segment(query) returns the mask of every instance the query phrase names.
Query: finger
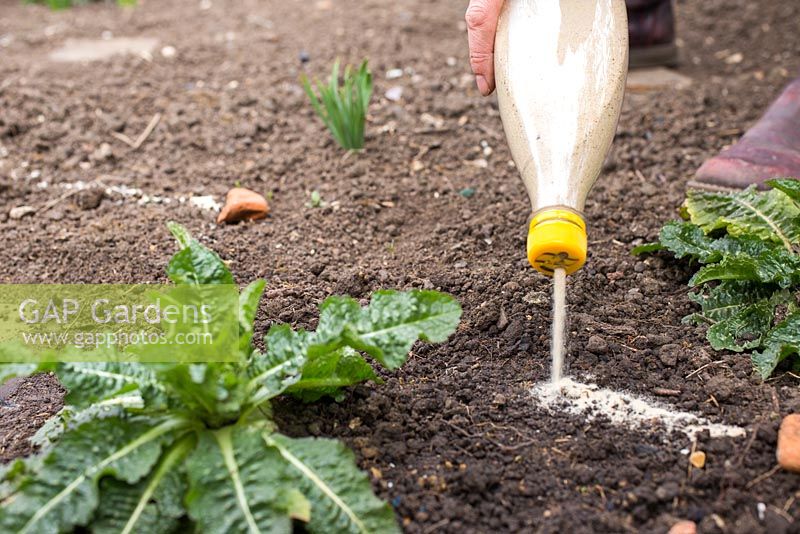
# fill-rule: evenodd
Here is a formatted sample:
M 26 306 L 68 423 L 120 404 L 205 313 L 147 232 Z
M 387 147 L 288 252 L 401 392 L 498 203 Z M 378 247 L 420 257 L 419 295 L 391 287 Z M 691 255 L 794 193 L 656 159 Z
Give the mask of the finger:
M 493 55 L 495 35 L 499 16 L 503 0 L 471 0 L 465 15 L 467 26 L 471 68 L 476 77 L 476 83 L 480 92 L 485 96 L 490 94 L 495 88 Z

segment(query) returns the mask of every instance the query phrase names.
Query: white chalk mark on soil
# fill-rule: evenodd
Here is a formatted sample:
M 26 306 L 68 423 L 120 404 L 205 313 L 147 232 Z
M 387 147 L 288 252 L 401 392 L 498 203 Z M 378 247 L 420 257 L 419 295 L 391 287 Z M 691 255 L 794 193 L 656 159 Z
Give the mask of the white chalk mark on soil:
M 561 411 L 576 415 L 584 415 L 589 420 L 602 416 L 608 418 L 613 424 L 635 428 L 651 425 L 661 425 L 669 432 L 675 430 L 680 431 L 693 439 L 698 432 L 707 430 L 711 437 L 741 437 L 746 433 L 744 428 L 710 422 L 691 413 L 678 411 L 667 405 L 637 397 L 630 394 L 601 388 L 595 384 L 586 384 L 574 381 L 570 378 L 564 378 L 557 383 L 547 382 L 535 386 L 532 392 L 538 403 L 549 411 Z
M 141 189 L 124 185 L 107 185 L 99 179 L 91 182 L 80 181 L 58 184 L 62 188 L 70 192 L 87 189 L 98 185 L 102 187 L 109 198 L 117 198 L 123 200 L 129 199 L 135 200 L 137 205 L 156 204 L 171 204 L 174 202 L 180 204 L 188 202 L 193 206 L 200 209 L 217 212 L 221 210 L 221 203 L 216 201 L 213 195 L 166 196 L 152 195 L 146 193 Z
M 149 54 L 158 44 L 158 39 L 146 37 L 122 37 L 116 38 L 96 40 L 82 39 L 68 39 L 62 47 L 52 52 L 49 56 L 51 60 L 61 62 L 75 62 L 103 60 L 119 54 L 132 54 L 136 55 Z

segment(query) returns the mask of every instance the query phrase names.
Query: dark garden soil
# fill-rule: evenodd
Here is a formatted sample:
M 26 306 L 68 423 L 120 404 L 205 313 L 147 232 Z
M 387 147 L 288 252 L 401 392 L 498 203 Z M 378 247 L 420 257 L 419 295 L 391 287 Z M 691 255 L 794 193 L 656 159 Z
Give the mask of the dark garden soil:
M 628 95 L 612 154 L 587 206 L 591 245 L 588 265 L 569 281 L 570 324 L 569 373 L 578 379 L 650 397 L 716 421 L 747 427 L 745 439 L 714 439 L 701 435 L 695 447 L 709 455 L 705 469 L 688 471 L 689 438 L 653 426 L 640 431 L 541 410 L 530 395 L 532 385 L 549 377 L 549 282 L 532 271 L 523 255 L 529 204 L 506 147 L 495 100 L 479 97 L 468 73 L 462 2 L 424 0 L 214 1 L 208 10 L 197 0 L 162 2 L 144 0 L 132 11 L 101 3 L 56 13 L 11 0 L 0 0 L 0 283 L 96 283 L 165 281 L 164 266 L 175 249 L 164 222 L 179 220 L 227 259 L 241 284 L 263 276 L 269 284 L 257 324 L 262 332 L 275 320 L 313 328 L 319 302 L 331 292 L 365 298 L 376 288 L 437 288 L 457 295 L 466 312 L 457 334 L 441 346 L 418 345 L 403 370 L 384 375 L 385 383 L 354 388 L 343 403 L 279 404 L 282 427 L 290 434 L 341 437 L 352 446 L 381 496 L 391 502 L 407 532 L 665 532 L 678 517 L 697 521 L 703 532 L 800 532 L 800 476 L 773 470 L 779 417 L 800 408 L 798 377 L 781 372 L 765 384 L 753 375 L 747 356 L 712 352 L 701 329 L 680 323 L 694 308 L 685 295 L 690 268 L 667 257 L 633 258 L 629 248 L 655 237 L 661 224 L 674 216 L 692 171 L 750 125 L 800 66 L 800 4 L 795 0 L 692 0 L 678 3 L 685 74 L 695 80 L 687 90 Z M 301 70 L 322 76 L 336 57 L 354 62 L 369 56 L 376 86 L 365 152 L 344 157 L 315 118 L 297 82 Z M 212 213 L 175 200 L 167 204 L 114 194 L 100 199 L 87 192 L 69 196 L 68 184 L 96 181 L 106 186 L 138 187 L 149 197 L 221 196 L 236 182 L 271 196 L 272 216 L 257 223 L 217 227 Z M 31 452 L 25 439 L 61 406 L 62 389 L 51 377 L 28 378 L 0 403 L 0 461 Z M 105 30 L 124 37 L 155 37 L 162 41 L 149 57 L 128 55 L 88 64 L 51 63 L 46 56 L 69 38 L 99 38 Z M 138 150 L 110 135 L 115 131 L 135 139 L 157 112 L 161 122 Z M 38 208 L 34 215 L 12 220 L 8 211 L 23 204 Z M 305 206 L 312 189 L 328 204 L 316 209 Z M 400 103 L 382 97 L 391 86 L 404 87 Z M 405 68 L 402 78 L 386 80 L 386 71 Z M 175 57 L 163 57 L 161 46 L 175 46 Z

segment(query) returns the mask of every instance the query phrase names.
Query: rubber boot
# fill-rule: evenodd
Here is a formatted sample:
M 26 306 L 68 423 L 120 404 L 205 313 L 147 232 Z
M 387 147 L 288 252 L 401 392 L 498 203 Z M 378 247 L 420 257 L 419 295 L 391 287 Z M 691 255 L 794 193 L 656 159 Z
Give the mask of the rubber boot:
M 774 178 L 800 178 L 800 78 L 796 78 L 786 87 L 782 93 L 755 125 L 750 128 L 738 142 L 715 157 L 705 162 L 697 172 L 695 180 L 689 183 L 690 187 L 712 190 L 742 189 L 752 184 L 765 189 L 764 181 Z

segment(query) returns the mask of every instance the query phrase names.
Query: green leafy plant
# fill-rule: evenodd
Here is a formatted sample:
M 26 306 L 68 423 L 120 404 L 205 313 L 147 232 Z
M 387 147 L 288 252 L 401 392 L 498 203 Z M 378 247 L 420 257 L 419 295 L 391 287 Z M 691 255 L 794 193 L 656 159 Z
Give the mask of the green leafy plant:
M 24 3 L 29 4 L 39 3 L 47 5 L 50 8 L 54 10 L 65 9 L 75 5 L 86 4 L 93 0 L 24 0 Z M 131 6 L 136 5 L 136 0 L 116 0 L 117 5 L 124 6 Z
M 380 381 L 362 352 L 389 370 L 401 366 L 416 339 L 442 343 L 456 328 L 462 311 L 454 297 L 431 291 L 378 291 L 365 308 L 351 297 L 330 297 L 322 303 L 317 331 L 294 330 L 287 325 L 273 325 L 265 336 L 263 353 L 252 344 L 254 318 L 266 282 L 259 279 L 240 291 L 240 362 L 199 364 L 61 363 L 51 366 L 68 391 L 67 407 L 41 429 L 34 439 L 42 448 L 38 455 L 0 467 L 0 532 L 59 532 L 87 526 L 92 532 L 181 532 L 191 528 L 201 532 L 293 532 L 293 521 L 309 532 L 399 532 L 392 509 L 373 494 L 367 476 L 357 469 L 353 453 L 342 444 L 332 439 L 292 438 L 278 432 L 269 403 L 280 395 L 292 395 L 311 402 L 327 395 L 342 400 L 343 388 L 366 380 Z M 169 263 L 167 273 L 175 284 L 232 284 L 233 276 L 218 255 L 194 240 L 182 226 L 169 225 L 181 248 Z M 25 365 L 0 365 L 0 377 L 31 371 Z
M 794 357 L 794 366 L 800 365 L 800 308 L 798 301 L 800 280 L 800 180 L 782 179 L 766 182 L 772 189 L 760 192 L 753 188 L 734 193 L 715 193 L 690 191 L 681 212 L 684 220 L 670 222 L 661 229 L 658 243 L 647 244 L 633 249 L 634 255 L 666 249 L 679 258 L 689 258 L 698 263 L 700 267 L 688 284 L 699 289 L 689 296 L 702 310 L 685 318 L 686 322 L 708 325 L 707 338 L 715 350 L 749 351 L 755 368 L 764 380 L 772 374 L 780 362 Z
M 306 75 L 301 76 L 301 81 L 315 111 L 327 127 L 338 144 L 347 150 L 363 148 L 366 114 L 372 91 L 372 76 L 365 59 L 357 70 L 348 65 L 344 72 L 341 85 L 339 79 L 339 61 L 335 62 L 327 86 L 315 79 L 316 93 Z

